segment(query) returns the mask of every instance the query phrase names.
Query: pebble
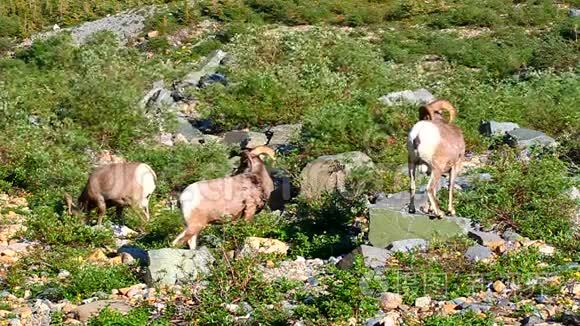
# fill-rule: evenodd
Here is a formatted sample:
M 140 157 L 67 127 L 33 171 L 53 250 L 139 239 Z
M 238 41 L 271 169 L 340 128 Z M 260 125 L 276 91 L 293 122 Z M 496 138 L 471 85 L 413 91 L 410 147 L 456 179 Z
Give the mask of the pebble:
M 503 281 L 497 280 L 492 285 L 493 290 L 498 293 L 502 293 L 506 289 L 506 285 L 502 282 Z
M 422 297 L 416 298 L 415 302 L 415 306 L 419 308 L 427 308 L 430 306 L 431 302 L 431 297 L 427 296 Z
M 383 311 L 387 311 L 395 309 L 402 305 L 402 296 L 399 294 L 390 292 L 386 292 L 381 295 L 379 302 L 380 302 L 380 306 Z

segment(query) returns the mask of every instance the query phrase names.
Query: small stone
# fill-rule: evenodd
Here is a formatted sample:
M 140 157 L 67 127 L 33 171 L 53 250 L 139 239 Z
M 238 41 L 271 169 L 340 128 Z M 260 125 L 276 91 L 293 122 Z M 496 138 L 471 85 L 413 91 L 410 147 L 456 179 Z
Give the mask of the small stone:
M 108 259 L 104 252 L 101 249 L 97 248 L 89 255 L 88 260 L 90 262 L 100 262 L 107 261 Z
M 69 277 L 70 276 L 70 272 L 66 270 L 62 270 L 58 273 L 57 277 L 59 280 L 63 280 Z
M 423 239 L 407 239 L 403 240 L 395 241 L 388 245 L 387 249 L 392 252 L 409 252 L 413 250 L 418 250 L 422 251 L 426 250 L 428 246 L 428 242 Z
M 391 255 L 391 254 L 388 250 L 371 246 L 361 245 L 350 253 L 345 256 L 339 261 L 338 260 L 337 266 L 342 269 L 348 269 L 354 266 L 355 259 L 358 255 L 362 256 L 365 266 L 372 268 L 377 268 L 384 267 L 387 260 Z
M 505 244 L 505 240 L 503 240 L 500 236 L 496 234 L 491 232 L 469 231 L 469 236 L 475 239 L 478 243 L 491 249 L 491 250 L 495 250 L 499 248 Z
M 379 302 L 380 302 L 380 306 L 383 311 L 387 311 L 395 309 L 402 305 L 402 296 L 399 294 L 390 292 L 386 292 L 381 295 Z
M 126 252 L 124 252 L 120 255 L 122 263 L 125 264 L 130 265 L 135 263 L 136 261 L 134 257 L 130 254 Z
M 544 323 L 544 319 L 543 321 L 540 317 L 533 315 L 532 316 L 528 316 L 523 319 L 521 323 L 522 325 L 523 326 L 531 326 L 538 325 Z
M 153 31 L 151 31 L 147 33 L 147 37 L 150 38 L 155 38 L 159 36 L 159 31 L 155 30 Z
M 498 280 L 492 284 L 492 286 L 493 290 L 498 293 L 502 293 L 506 288 L 506 286 L 502 281 Z
M 275 239 L 264 238 L 256 237 L 249 237 L 245 239 L 244 245 L 241 251 L 242 256 L 246 255 L 265 254 L 273 254 L 286 255 L 289 248 L 287 244 L 279 240 Z
M 538 247 L 538 251 L 542 254 L 549 256 L 552 256 L 555 252 L 555 247 L 545 244 L 543 244 Z
M 114 265 L 119 265 L 123 263 L 122 261 L 122 257 L 120 256 L 116 256 L 109 259 L 109 264 Z
M 580 17 L 580 9 L 574 8 L 570 8 L 568 13 L 569 17 Z
M 458 305 L 453 303 L 447 303 L 443 305 L 442 310 L 443 314 L 448 315 L 454 314 L 458 311 L 457 310 Z
M 423 296 L 425 297 L 420 297 L 415 300 L 415 306 L 419 308 L 427 308 L 430 306 L 431 302 L 431 297 L 427 296 Z
M 513 242 L 517 242 L 522 240 L 523 238 L 522 236 L 515 232 L 511 230 L 508 230 L 503 233 L 503 239 L 507 241 Z
M 484 262 L 488 262 L 493 256 L 493 254 L 490 249 L 481 245 L 477 244 L 468 248 L 465 254 L 465 257 L 469 260 L 475 262 L 481 261 Z

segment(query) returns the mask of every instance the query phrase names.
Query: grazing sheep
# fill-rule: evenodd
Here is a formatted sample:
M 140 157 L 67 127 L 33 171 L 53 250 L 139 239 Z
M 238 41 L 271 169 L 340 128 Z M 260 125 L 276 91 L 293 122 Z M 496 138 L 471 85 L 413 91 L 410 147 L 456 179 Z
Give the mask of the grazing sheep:
M 147 221 L 149 220 L 149 197 L 155 190 L 156 175 L 152 168 L 146 164 L 142 163 L 116 163 L 100 167 L 93 171 L 89 177 L 85 187 L 75 204 L 69 194 L 65 194 L 65 198 L 69 214 L 79 215 L 83 212 L 88 213 L 95 208 L 97 208 L 98 214 L 98 225 L 102 224 L 102 220 L 106 211 L 107 205 L 113 205 L 117 207 L 117 215 L 121 216 L 124 207 L 128 206 L 135 207 L 139 207 L 143 212 Z
M 261 146 L 249 151 L 242 152 L 242 164 L 237 175 L 216 179 L 197 182 L 188 186 L 180 196 L 180 203 L 186 228 L 173 242 L 173 246 L 187 242 L 191 250 L 196 249 L 197 236 L 201 230 L 211 223 L 221 221 L 223 215 L 231 216 L 234 221 L 242 216 L 248 221 L 252 219 L 255 214 L 265 206 L 274 188 L 273 182 L 259 154 L 266 154 L 274 158 L 274 152 L 270 147 Z
M 449 199 L 448 210 L 451 215 L 456 215 L 453 206 L 453 185 L 465 153 L 465 143 L 461 130 L 452 123 L 456 115 L 456 109 L 446 100 L 435 100 L 420 109 L 420 121 L 415 124 L 408 135 L 408 167 L 411 184 L 410 189 L 410 201 L 409 212 L 414 213 L 415 209 L 414 201 L 415 197 L 415 172 L 417 164 L 426 164 L 430 173 L 430 178 L 427 186 L 428 202 L 427 212 L 433 212 L 436 217 L 443 217 L 436 195 L 437 189 L 441 175 L 446 172 L 450 171 L 449 184 Z M 449 121 L 445 121 L 441 110 L 449 111 Z

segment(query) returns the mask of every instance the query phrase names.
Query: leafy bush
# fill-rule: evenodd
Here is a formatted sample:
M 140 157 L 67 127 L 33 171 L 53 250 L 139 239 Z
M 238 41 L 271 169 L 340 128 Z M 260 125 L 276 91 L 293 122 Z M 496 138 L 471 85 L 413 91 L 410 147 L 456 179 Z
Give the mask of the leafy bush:
M 68 299 L 77 301 L 82 298 L 90 297 L 95 293 L 99 291 L 109 294 L 111 290 L 130 286 L 139 282 L 127 265 L 103 266 L 89 264 L 85 264 L 72 271 L 70 279 L 66 281 L 63 287 L 64 296 Z
M 474 190 L 458 194 L 458 214 L 462 216 L 469 216 L 476 220 L 488 223 L 498 223 L 505 227 L 512 227 L 519 231 L 525 236 L 535 239 L 542 239 L 570 249 L 573 255 L 577 250 L 578 239 L 572 228 L 572 217 L 576 207 L 567 193 L 572 184 L 568 176 L 565 165 L 556 158 L 548 156 L 531 160 L 527 162 L 515 158 L 515 154 L 510 151 L 498 151 L 490 161 L 490 169 L 494 182 L 481 182 Z
M 459 314 L 451 316 L 439 316 L 437 315 L 429 317 L 424 320 L 424 325 L 431 326 L 466 326 L 470 325 L 477 326 L 491 326 L 495 324 L 495 322 L 493 318 L 489 316 L 481 316 L 473 312 L 468 311 L 467 313 L 463 314 Z
M 384 65 L 370 43 L 350 38 L 345 34 L 316 29 L 303 33 L 288 33 L 281 37 L 271 34 L 266 34 L 262 30 L 237 38 L 231 46 L 230 51 L 236 58 L 235 65 L 229 66 L 226 72 L 232 79 L 231 85 L 227 87 L 217 86 L 204 89 L 201 95 L 203 106 L 211 117 L 226 128 L 256 126 L 276 123 L 295 122 L 308 110 L 327 105 L 336 105 L 341 102 L 366 103 L 375 99 L 383 82 Z

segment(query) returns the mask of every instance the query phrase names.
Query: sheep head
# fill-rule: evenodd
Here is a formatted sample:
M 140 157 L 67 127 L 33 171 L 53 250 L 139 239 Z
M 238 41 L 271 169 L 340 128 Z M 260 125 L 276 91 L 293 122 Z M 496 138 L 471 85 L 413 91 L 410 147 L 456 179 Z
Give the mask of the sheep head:
M 70 194 L 66 193 L 64 195 L 65 201 L 67 208 L 67 213 L 70 215 L 80 216 L 82 213 L 82 209 L 77 206 L 73 200 L 73 199 Z

